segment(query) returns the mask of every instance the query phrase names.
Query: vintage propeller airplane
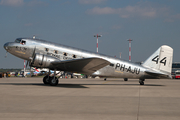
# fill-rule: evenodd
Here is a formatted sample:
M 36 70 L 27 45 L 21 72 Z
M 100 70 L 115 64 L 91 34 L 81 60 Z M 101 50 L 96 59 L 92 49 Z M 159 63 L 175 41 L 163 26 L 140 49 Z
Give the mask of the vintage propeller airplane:
M 112 57 L 100 54 L 79 49 L 59 44 L 50 42 L 43 40 L 32 38 L 18 38 L 13 42 L 8 42 L 4 44 L 5 50 L 13 55 L 23 59 L 27 60 L 30 66 L 38 68 L 47 68 L 50 70 L 54 70 L 55 74 L 57 70 L 60 71 L 65 71 L 85 74 L 95 76 L 101 76 L 105 78 L 104 80 L 109 77 L 124 78 L 125 82 L 130 78 L 139 79 L 140 85 L 144 85 L 144 79 L 148 79 L 171 78 L 171 74 L 173 54 L 173 49 L 166 45 L 161 46 L 158 50 L 154 53 L 141 65 L 136 64 L 119 59 Z M 55 86 L 59 83 L 58 79 L 55 75 L 52 77 L 48 75 L 43 78 L 44 84 L 49 84 Z

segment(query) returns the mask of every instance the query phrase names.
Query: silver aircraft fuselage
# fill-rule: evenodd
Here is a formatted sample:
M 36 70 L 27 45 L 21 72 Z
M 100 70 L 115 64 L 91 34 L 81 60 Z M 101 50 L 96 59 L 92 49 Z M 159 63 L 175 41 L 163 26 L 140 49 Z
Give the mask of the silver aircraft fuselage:
M 79 72 L 78 70 L 76 71 L 71 71 L 66 67 L 61 69 L 61 67 L 56 67 L 59 65 L 57 64 L 52 65 L 51 62 L 56 62 L 60 63 L 65 61 L 78 60 L 82 60 L 88 58 L 95 58 L 102 59 L 109 62 L 109 64 L 97 70 L 96 70 L 92 73 L 84 72 L 84 74 L 96 76 L 108 77 L 127 78 L 145 79 L 156 78 L 170 78 L 170 77 L 169 73 L 160 75 L 162 72 L 165 73 L 167 72 L 160 71 L 153 69 L 150 68 L 152 67 L 148 67 L 136 64 L 116 58 L 96 53 L 67 46 L 55 43 L 50 42 L 43 40 L 27 38 L 18 38 L 13 42 L 9 42 L 5 44 L 4 45 L 5 50 L 10 53 L 20 58 L 24 59 L 28 61 L 33 61 L 34 57 L 35 54 L 37 59 L 38 59 L 38 55 L 42 55 L 46 57 L 48 57 L 47 61 L 51 61 L 45 66 L 40 66 L 32 62 L 31 66 L 36 67 L 44 67 L 48 68 L 52 70 L 60 70 L 58 71 L 65 70 L 72 72 Z M 145 71 L 152 71 L 152 69 L 154 74 L 149 74 Z M 78 69 L 78 65 L 80 65 L 80 63 L 75 67 Z M 158 75 L 155 73 L 158 72 Z

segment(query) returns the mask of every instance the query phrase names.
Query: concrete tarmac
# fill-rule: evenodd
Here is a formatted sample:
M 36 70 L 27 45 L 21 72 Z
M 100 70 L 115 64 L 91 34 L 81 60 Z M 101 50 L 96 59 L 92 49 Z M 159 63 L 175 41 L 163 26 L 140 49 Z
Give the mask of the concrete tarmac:
M 54 86 L 44 85 L 42 82 L 42 78 L 0 78 L 0 120 L 67 120 L 180 120 L 180 80 L 156 79 L 152 79 L 146 80 L 144 86 L 140 86 L 137 79 L 131 79 L 128 81 L 123 81 L 123 79 L 118 79 L 110 78 L 105 81 L 102 79 L 60 79 L 60 82 L 58 86 Z

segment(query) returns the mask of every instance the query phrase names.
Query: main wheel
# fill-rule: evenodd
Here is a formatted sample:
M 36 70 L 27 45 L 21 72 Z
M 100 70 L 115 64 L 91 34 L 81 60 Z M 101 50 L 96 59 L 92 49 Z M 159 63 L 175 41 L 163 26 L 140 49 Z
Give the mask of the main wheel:
M 124 78 L 124 81 L 128 81 L 128 78 Z
M 44 84 L 49 84 L 49 80 L 50 78 L 47 74 L 43 79 Z
M 143 80 L 141 83 L 140 81 L 140 85 L 144 85 L 144 84 Z
M 59 84 L 57 83 L 59 82 L 57 77 L 54 78 L 53 76 L 49 81 L 49 83 L 51 86 L 55 86 Z
M 146 80 L 139 80 L 140 85 L 144 85 L 144 81 Z

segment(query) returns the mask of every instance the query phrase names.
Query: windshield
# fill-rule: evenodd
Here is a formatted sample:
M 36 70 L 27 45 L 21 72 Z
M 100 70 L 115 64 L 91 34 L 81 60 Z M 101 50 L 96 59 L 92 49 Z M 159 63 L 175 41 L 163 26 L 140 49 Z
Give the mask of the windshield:
M 26 43 L 27 42 L 21 39 L 16 39 L 15 42 L 17 43 L 21 43 L 19 44 L 25 45 Z
M 15 41 L 16 43 L 20 43 L 21 41 L 21 39 L 16 39 Z

